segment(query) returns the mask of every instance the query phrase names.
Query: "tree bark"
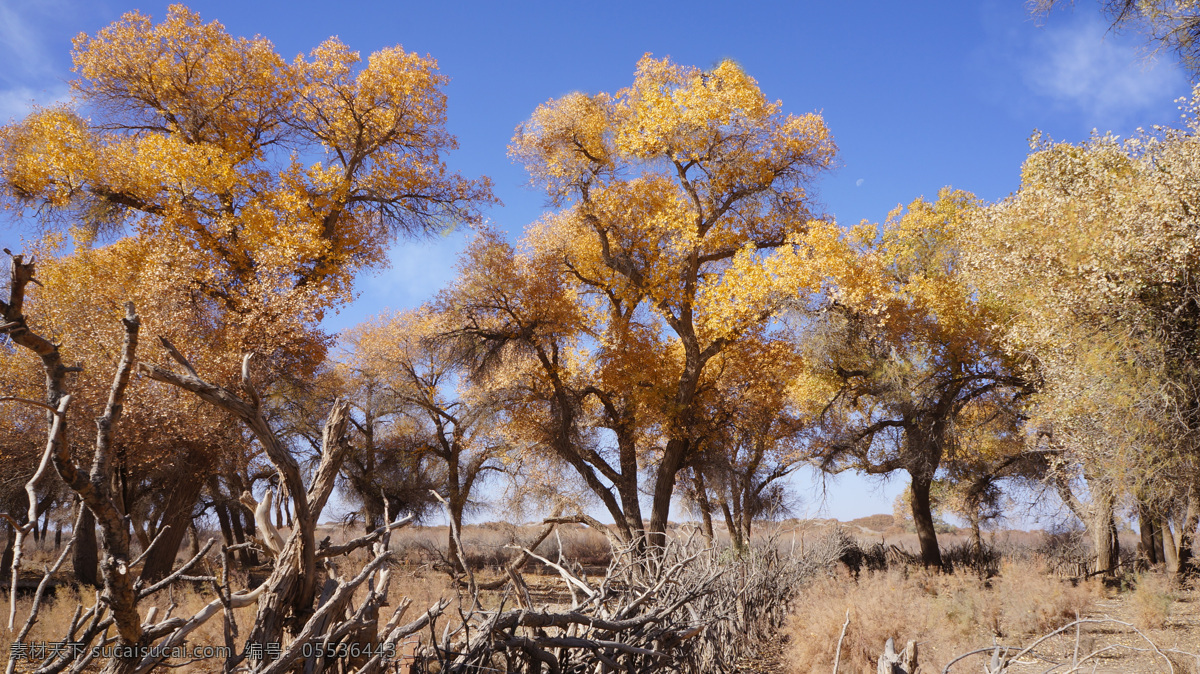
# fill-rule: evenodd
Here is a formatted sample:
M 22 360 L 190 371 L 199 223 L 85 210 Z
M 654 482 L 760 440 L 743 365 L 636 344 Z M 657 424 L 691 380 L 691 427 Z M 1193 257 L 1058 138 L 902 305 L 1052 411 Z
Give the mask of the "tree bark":
M 753 493 L 748 479 L 744 481 L 740 478 L 736 478 L 734 483 L 739 492 L 740 514 L 740 526 L 742 530 L 742 538 L 747 550 L 751 541 L 753 523 L 753 519 L 756 513 L 753 504 Z
M 932 475 L 927 475 L 910 473 L 911 477 L 910 491 L 911 495 L 911 507 L 914 524 L 920 545 L 922 562 L 927 568 L 938 568 L 942 567 L 942 561 L 932 514 L 930 494 L 932 482 Z
M 81 585 L 86 585 L 99 589 L 101 586 L 98 573 L 98 544 L 96 534 L 96 522 L 93 514 L 86 505 L 80 503 L 80 512 L 73 527 L 75 542 L 72 552 L 72 560 L 76 581 Z

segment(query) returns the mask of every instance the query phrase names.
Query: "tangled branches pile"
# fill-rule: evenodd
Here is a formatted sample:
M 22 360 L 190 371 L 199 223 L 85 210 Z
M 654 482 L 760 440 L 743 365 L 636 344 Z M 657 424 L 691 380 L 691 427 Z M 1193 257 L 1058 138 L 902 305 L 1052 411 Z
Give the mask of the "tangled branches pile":
M 803 581 L 832 567 L 842 553 L 840 538 L 829 537 L 803 551 L 783 550 L 774 541 L 740 556 L 701 544 L 695 538 L 669 539 L 665 547 L 653 548 L 645 538 L 614 552 L 613 560 L 603 577 L 591 579 L 564 559 L 552 560 L 524 551 L 558 573 L 571 597 L 568 605 L 534 607 L 522 575 L 512 572 L 510 590 L 496 610 L 481 609 L 478 590 L 467 594 L 457 627 L 445 626 L 439 639 L 434 621 L 430 621 L 431 645 L 419 650 L 412 672 L 472 673 L 485 668 L 506 672 L 546 670 L 562 674 L 602 671 L 643 672 L 708 672 L 733 671 L 736 662 L 784 622 L 792 596 Z M 504 608 L 511 599 L 516 607 Z

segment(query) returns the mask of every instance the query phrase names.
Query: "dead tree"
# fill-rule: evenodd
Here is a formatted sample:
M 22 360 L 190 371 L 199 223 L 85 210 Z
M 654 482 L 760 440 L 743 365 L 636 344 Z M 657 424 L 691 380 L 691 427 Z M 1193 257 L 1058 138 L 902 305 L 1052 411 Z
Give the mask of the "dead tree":
M 220 613 L 223 617 L 225 638 L 230 654 L 223 666 L 228 671 L 240 667 L 256 674 L 302 669 L 307 673 L 347 667 L 341 646 L 365 633 L 374 636 L 375 650 L 359 671 L 378 672 L 395 658 L 399 641 L 424 628 L 446 607 L 441 602 L 410 623 L 400 624 L 409 602 L 401 601 L 381 630 L 378 625 L 379 608 L 387 604 L 391 554 L 388 548 L 390 531 L 411 521 L 407 517 L 342 545 L 318 549 L 314 541 L 317 520 L 331 492 L 345 449 L 346 405 L 336 402 L 325 424 L 319 464 L 306 490 L 297 464 L 264 421 L 258 396 L 249 382 L 248 357 L 243 364 L 243 386 L 249 403 L 227 389 L 205 382 L 169 342 L 162 340 L 170 355 L 188 372 L 185 376 L 144 362 L 140 369 L 151 378 L 185 388 L 240 417 L 251 428 L 286 481 L 298 520 L 278 555 L 271 578 L 255 590 L 232 590 L 227 565 L 236 546 L 223 546 L 219 573 L 196 574 L 196 569 L 208 568 L 213 539 L 189 560 L 152 585 L 132 573 L 164 539 L 165 527 L 137 558 L 132 557 L 130 523 L 111 493 L 114 480 L 110 452 L 132 373 L 141 323 L 131 303 L 126 306 L 123 346 L 103 415 L 96 420 L 96 438 L 89 472 L 77 466 L 63 438 L 70 397 L 66 392 L 58 347 L 30 331 L 21 312 L 24 289 L 33 279 L 33 266 L 14 255 L 9 302 L 0 302 L 1 327 L 19 344 L 40 356 L 47 373 L 48 402 L 20 401 L 48 408 L 51 420 L 43 466 L 48 459 L 98 523 L 103 588 L 89 608 L 78 607 L 61 640 L 72 645 L 35 666 L 36 673 L 80 672 L 98 666 L 106 674 L 142 674 L 162 665 L 192 632 Z M 160 617 L 156 606 L 142 612 L 149 599 L 183 581 L 208 583 L 217 598 L 188 618 L 172 616 L 174 604 Z M 374 555 L 358 574 L 344 579 L 329 571 L 330 559 L 368 546 Z M 252 631 L 241 649 L 237 649 L 238 628 L 233 610 L 256 603 L 260 605 Z M 50 573 L 46 573 L 20 639 L 37 618 Z M 319 602 L 313 591 L 317 584 L 318 564 L 325 567 L 326 580 Z M 355 610 L 350 599 L 364 583 L 370 589 Z M 263 659 L 265 644 L 280 644 L 279 658 Z M 92 662 L 102 650 L 93 647 L 116 647 L 104 663 Z M 28 484 L 32 499 L 44 469 L 40 470 Z M 64 562 L 70 548 L 60 556 L 56 568 Z

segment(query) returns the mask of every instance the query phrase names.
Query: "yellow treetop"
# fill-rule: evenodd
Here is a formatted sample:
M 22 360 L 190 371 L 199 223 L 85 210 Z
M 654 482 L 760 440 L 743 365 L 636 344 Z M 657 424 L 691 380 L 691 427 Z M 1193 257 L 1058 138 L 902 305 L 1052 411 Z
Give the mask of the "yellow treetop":
M 826 226 L 813 221 L 808 184 L 816 172 L 832 164 L 835 147 L 819 114 L 784 115 L 781 104 L 767 100 L 752 77 L 729 60 L 707 71 L 646 56 L 639 62 L 632 86 L 615 93 L 573 94 L 542 104 L 516 132 L 509 152 L 526 166 L 533 184 L 544 189 L 558 208 L 529 229 L 520 263 L 544 270 L 579 315 L 572 344 L 588 365 L 568 382 L 560 364 L 540 355 L 544 375 L 562 404 L 549 399 L 544 409 L 557 409 L 562 423 L 585 424 L 582 414 L 595 413 L 592 423 L 612 430 L 618 440 L 612 463 L 578 443 L 565 455 L 591 485 L 590 464 L 621 491 L 622 509 L 613 516 L 633 530 L 642 528 L 637 500 L 637 462 L 656 466 L 651 532 L 663 531 L 676 475 L 704 433 L 704 396 L 717 377 L 713 360 L 745 339 L 771 340 L 771 320 L 785 308 L 823 289 L 826 273 L 814 259 L 809 234 Z M 549 318 L 525 322 L 538 332 L 558 323 Z M 511 317 L 491 314 L 519 335 Z M 569 438 L 560 432 L 557 441 L 564 448 Z M 608 498 L 596 481 L 592 490 Z M 613 512 L 617 501 L 604 501 Z
M 86 246 L 96 233 L 119 232 L 145 238 L 170 254 L 178 281 L 246 322 L 271 321 L 285 314 L 307 310 L 306 321 L 318 320 L 325 309 L 348 298 L 356 271 L 383 263 L 387 243 L 399 234 L 425 232 L 479 219 L 478 206 L 493 201 L 487 179 L 471 181 L 447 170 L 442 158 L 456 143 L 445 130 L 445 77 L 437 72 L 435 60 L 391 48 L 371 55 L 363 65 L 360 56 L 333 38 L 288 64 L 265 38 L 234 38 L 217 22 L 206 23 L 181 5 L 173 5 L 160 24 L 134 11 L 93 36 L 81 35 L 74 42 L 77 106 L 41 109 L 0 130 L 0 197 L 7 206 L 77 218 L 76 238 Z

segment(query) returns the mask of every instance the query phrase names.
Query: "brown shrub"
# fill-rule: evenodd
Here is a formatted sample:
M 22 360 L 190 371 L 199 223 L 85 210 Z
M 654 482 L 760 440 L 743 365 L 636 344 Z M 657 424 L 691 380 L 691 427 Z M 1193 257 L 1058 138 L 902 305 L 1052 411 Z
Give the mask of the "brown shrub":
M 1141 629 L 1162 629 L 1169 619 L 1173 605 L 1178 598 L 1169 578 L 1160 573 L 1146 573 L 1136 577 L 1136 584 L 1129 598 L 1134 623 Z

